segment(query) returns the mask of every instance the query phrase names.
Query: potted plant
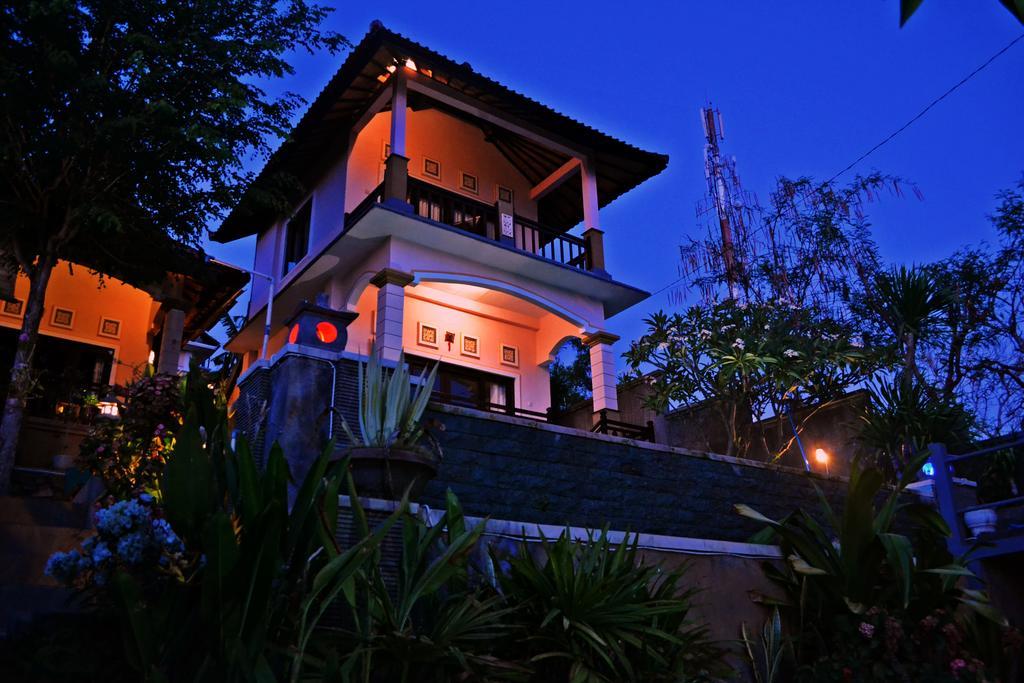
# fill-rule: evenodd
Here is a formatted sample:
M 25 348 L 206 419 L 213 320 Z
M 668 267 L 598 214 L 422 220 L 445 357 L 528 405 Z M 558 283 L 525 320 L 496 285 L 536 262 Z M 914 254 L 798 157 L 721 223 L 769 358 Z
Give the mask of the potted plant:
M 420 375 L 417 387 L 413 388 L 413 379 L 402 354 L 394 370 L 385 369 L 377 353 L 371 353 L 368 363 L 359 365 L 359 433 L 358 438 L 342 415 L 341 424 L 352 446 L 348 450 L 351 470 L 356 489 L 361 495 L 378 498 L 399 499 L 407 492 L 411 499 L 417 498 L 429 480 L 435 476 L 440 458 L 437 452 L 421 445 L 425 432 L 422 417 L 431 395 L 438 369 L 437 365 Z
M 1014 481 L 1015 459 L 1013 451 L 998 451 L 989 456 L 987 466 L 978 478 L 976 496 L 979 504 L 995 503 L 1013 497 L 1014 493 Z M 992 508 L 983 508 L 964 513 L 964 521 L 974 536 L 997 531 L 998 512 Z

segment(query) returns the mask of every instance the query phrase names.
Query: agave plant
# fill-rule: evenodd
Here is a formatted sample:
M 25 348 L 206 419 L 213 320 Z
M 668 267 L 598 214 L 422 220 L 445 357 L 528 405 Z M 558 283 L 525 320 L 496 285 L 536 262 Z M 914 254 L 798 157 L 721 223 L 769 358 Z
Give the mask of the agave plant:
M 342 416 L 341 423 L 347 437 L 353 445 L 371 448 L 382 448 L 415 449 L 424 433 L 422 417 L 431 396 L 439 365 L 421 373 L 413 390 L 413 378 L 402 353 L 395 368 L 389 370 L 384 367 L 378 354 L 372 352 L 367 363 L 360 363 L 358 381 L 361 390 L 359 398 L 359 438 Z
M 746 623 L 742 624 L 741 631 L 742 638 L 755 683 L 775 683 L 782 679 L 783 672 L 787 650 L 787 642 L 783 634 L 779 609 L 775 607 L 770 617 L 764 624 L 758 641 L 748 632 Z

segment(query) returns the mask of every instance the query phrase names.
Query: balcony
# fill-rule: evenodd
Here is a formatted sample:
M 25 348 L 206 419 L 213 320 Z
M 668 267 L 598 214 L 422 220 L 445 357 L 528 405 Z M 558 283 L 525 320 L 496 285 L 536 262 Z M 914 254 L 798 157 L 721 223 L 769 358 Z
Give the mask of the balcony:
M 513 236 L 502 236 L 499 226 L 500 219 L 497 207 L 410 177 L 408 181 L 407 201 L 417 216 L 508 246 L 543 259 L 585 272 L 594 270 L 590 247 L 585 239 L 545 227 L 534 221 L 518 215 L 513 216 Z M 373 206 L 381 202 L 384 194 L 383 182 L 361 202 L 347 217 L 346 226 L 354 224 Z

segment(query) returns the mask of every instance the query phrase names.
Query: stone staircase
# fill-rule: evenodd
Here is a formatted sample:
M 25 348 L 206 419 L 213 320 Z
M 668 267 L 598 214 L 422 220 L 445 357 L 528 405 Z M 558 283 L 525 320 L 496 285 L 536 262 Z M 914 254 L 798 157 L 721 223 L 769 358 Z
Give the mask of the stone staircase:
M 53 499 L 20 497 L 0 497 L 0 639 L 5 638 L 38 617 L 71 610 L 69 602 L 72 593 L 44 575 L 44 568 L 52 552 L 74 548 L 88 532 L 91 522 L 88 506 Z

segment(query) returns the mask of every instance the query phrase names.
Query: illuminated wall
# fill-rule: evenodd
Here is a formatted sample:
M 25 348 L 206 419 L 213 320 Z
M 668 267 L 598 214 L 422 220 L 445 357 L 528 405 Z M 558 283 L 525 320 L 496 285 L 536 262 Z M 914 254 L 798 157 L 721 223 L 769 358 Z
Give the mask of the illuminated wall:
M 67 262 L 61 262 L 54 268 L 45 297 L 45 309 L 40 327 L 42 334 L 113 349 L 115 359 L 112 382 L 123 385 L 132 379 L 133 371 L 147 363 L 150 350 L 149 333 L 159 306 L 147 293 L 113 278 L 106 277 L 101 287 L 99 277 L 76 265 L 71 271 Z M 15 315 L 11 306 L 0 305 L 0 326 L 18 329 L 21 325 L 21 314 Z M 29 285 L 27 277 L 19 275 L 15 289 L 15 296 L 24 303 L 28 295 Z
M 499 184 L 513 190 L 515 213 L 536 220 L 536 203 L 529 201 L 530 183 L 494 146 L 485 140 L 483 131 L 474 125 L 433 109 L 414 111 L 409 108 L 407 115 L 407 152 L 410 176 L 488 204 L 497 202 L 497 188 Z M 390 135 L 390 112 L 381 112 L 376 115 L 360 133 L 349 156 L 346 183 L 345 211 L 351 211 L 383 181 L 385 147 Z M 478 192 L 474 194 L 463 189 L 461 185 L 463 171 L 478 178 Z M 424 159 L 438 161 L 441 179 L 425 175 Z

